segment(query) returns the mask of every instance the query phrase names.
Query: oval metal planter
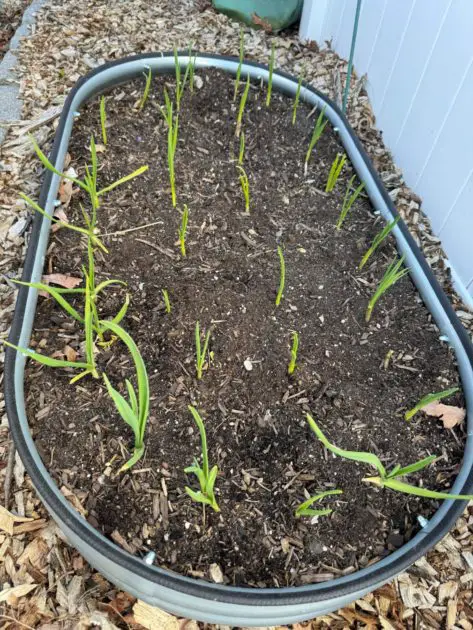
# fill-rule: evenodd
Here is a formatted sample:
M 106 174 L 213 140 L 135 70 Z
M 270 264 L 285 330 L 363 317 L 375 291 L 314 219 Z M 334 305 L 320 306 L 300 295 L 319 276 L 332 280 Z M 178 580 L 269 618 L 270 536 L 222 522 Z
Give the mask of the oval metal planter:
M 234 626 L 270 626 L 297 622 L 328 613 L 346 605 L 393 578 L 424 554 L 448 532 L 464 509 L 465 502 L 444 501 L 432 518 L 409 542 L 382 560 L 360 571 L 324 583 L 286 588 L 247 588 L 213 584 L 149 565 L 141 558 L 131 555 L 102 535 L 74 510 L 62 495 L 43 464 L 31 436 L 25 411 L 24 388 L 24 356 L 7 348 L 5 368 L 5 389 L 8 417 L 15 444 L 38 493 L 49 512 L 74 547 L 99 571 L 112 582 L 146 602 L 183 617 Z M 442 333 L 447 337 L 456 354 L 468 411 L 473 410 L 473 351 L 470 339 L 404 223 L 400 221 L 393 231 L 400 252 L 404 254 L 413 280 Z M 141 76 L 149 68 L 155 73 L 174 73 L 174 60 L 171 53 L 141 55 L 102 65 L 80 80 L 69 94 L 63 110 L 50 158 L 56 167 L 61 170 L 77 111 L 85 101 L 109 88 Z M 303 85 L 300 98 L 314 106 L 325 106 L 327 116 L 336 130 L 348 156 L 362 181 L 374 207 L 389 221 L 398 213 L 365 152 L 346 119 L 336 105 L 313 88 Z M 36 214 L 24 267 L 23 281 L 40 281 L 49 238 L 50 221 Z M 27 347 L 31 334 L 37 299 L 37 291 L 21 286 L 19 293 L 10 336 L 11 343 Z M 468 416 L 468 435 L 463 464 L 452 490 L 457 493 L 470 493 L 473 489 L 473 472 L 472 421 Z M 199 53 L 196 60 L 196 70 L 213 67 L 235 74 L 239 62 L 233 58 Z M 46 172 L 38 203 L 49 213 L 53 211 L 59 184 L 58 176 Z M 297 79 L 275 71 L 272 88 L 293 96 L 296 91 Z M 242 76 L 268 81 L 268 67 L 254 63 L 243 63 Z M 184 68 L 189 60 L 188 54 L 179 54 L 180 63 Z

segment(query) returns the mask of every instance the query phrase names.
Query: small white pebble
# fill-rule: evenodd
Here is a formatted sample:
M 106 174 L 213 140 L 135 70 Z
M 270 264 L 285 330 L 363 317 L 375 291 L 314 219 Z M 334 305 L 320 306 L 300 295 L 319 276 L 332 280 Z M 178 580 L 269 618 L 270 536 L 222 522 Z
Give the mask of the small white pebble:
M 250 359 L 246 359 L 244 362 L 244 366 L 247 371 L 251 371 L 253 368 L 253 367 L 252 363 Z

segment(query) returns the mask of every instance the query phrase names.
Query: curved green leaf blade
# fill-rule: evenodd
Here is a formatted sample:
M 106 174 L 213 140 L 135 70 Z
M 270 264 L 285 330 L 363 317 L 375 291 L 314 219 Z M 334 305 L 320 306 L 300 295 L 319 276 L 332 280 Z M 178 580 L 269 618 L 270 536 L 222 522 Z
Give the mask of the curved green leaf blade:
M 2 341 L 5 345 L 14 349 L 25 356 L 34 360 L 44 365 L 51 367 L 59 367 L 57 368 L 65 367 L 80 368 L 87 369 L 91 367 L 88 363 L 80 362 L 75 362 L 52 358 L 38 353 L 32 350 L 19 347 L 7 341 Z
M 109 394 L 113 401 L 117 410 L 122 418 L 133 430 L 135 438 L 135 443 L 138 443 L 139 437 L 139 420 L 136 414 L 134 414 L 132 408 L 122 395 L 115 389 L 114 389 L 105 373 L 102 374 L 102 375 Z
M 395 479 L 381 479 L 378 477 L 373 477 L 362 479 L 365 481 L 381 487 L 385 487 L 400 492 L 426 498 L 452 500 L 473 500 L 473 495 L 458 495 L 445 492 L 439 492 L 417 487 Z
M 310 415 L 307 413 L 306 418 L 312 430 L 325 447 L 336 455 L 341 457 L 359 462 L 368 464 L 377 469 L 382 477 L 386 477 L 386 472 L 384 467 L 378 457 L 372 453 L 357 451 L 350 451 L 342 449 L 330 443 L 326 437 Z
M 420 411 L 427 405 L 433 402 L 436 402 L 442 399 L 450 396 L 459 391 L 459 387 L 453 387 L 446 390 L 440 392 L 434 393 L 429 394 L 424 397 L 411 409 L 405 413 L 405 420 L 408 421 L 419 411 Z
M 431 455 L 405 467 L 396 466 L 389 474 L 388 472 L 387 478 L 394 478 L 410 474 L 411 473 L 419 471 L 428 466 L 436 460 L 438 456 Z

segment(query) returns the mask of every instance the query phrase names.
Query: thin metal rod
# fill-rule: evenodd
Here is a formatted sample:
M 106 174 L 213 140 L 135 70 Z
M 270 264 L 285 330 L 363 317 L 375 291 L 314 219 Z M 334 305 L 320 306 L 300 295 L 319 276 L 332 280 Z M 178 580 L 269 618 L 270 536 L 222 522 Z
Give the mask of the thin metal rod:
M 347 104 L 353 66 L 353 60 L 356 42 L 362 0 L 357 0 L 357 4 L 353 29 L 351 45 L 350 54 L 348 63 L 347 74 L 343 97 L 342 110 L 345 115 Z

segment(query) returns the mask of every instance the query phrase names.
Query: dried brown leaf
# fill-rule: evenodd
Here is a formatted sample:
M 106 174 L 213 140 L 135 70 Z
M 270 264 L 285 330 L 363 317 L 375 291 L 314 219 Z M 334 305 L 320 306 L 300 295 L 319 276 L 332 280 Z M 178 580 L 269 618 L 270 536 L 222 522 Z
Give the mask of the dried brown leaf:
M 66 208 L 69 206 L 72 197 L 73 191 L 73 183 L 68 180 L 62 180 L 61 184 L 59 188 L 59 199 L 62 205 Z
M 67 216 L 63 209 L 60 207 L 55 210 L 55 211 L 53 216 L 58 219 L 64 223 L 69 223 L 69 221 Z M 52 232 L 56 232 L 58 230 L 62 228 L 62 226 L 56 223 L 53 223 L 51 228 Z
M 437 401 L 428 404 L 424 407 L 422 409 L 427 415 L 437 417 L 441 419 L 446 429 L 452 428 L 457 425 L 463 422 L 466 416 L 466 412 L 465 409 L 450 405 L 444 404 Z
M 82 283 L 82 279 L 64 274 L 56 273 L 44 275 L 42 277 L 42 283 L 49 285 L 52 284 L 58 285 L 65 288 L 72 289 L 76 287 Z
M 77 358 L 78 354 L 77 351 L 70 346 L 66 345 L 63 350 L 64 355 L 68 361 L 75 362 Z

